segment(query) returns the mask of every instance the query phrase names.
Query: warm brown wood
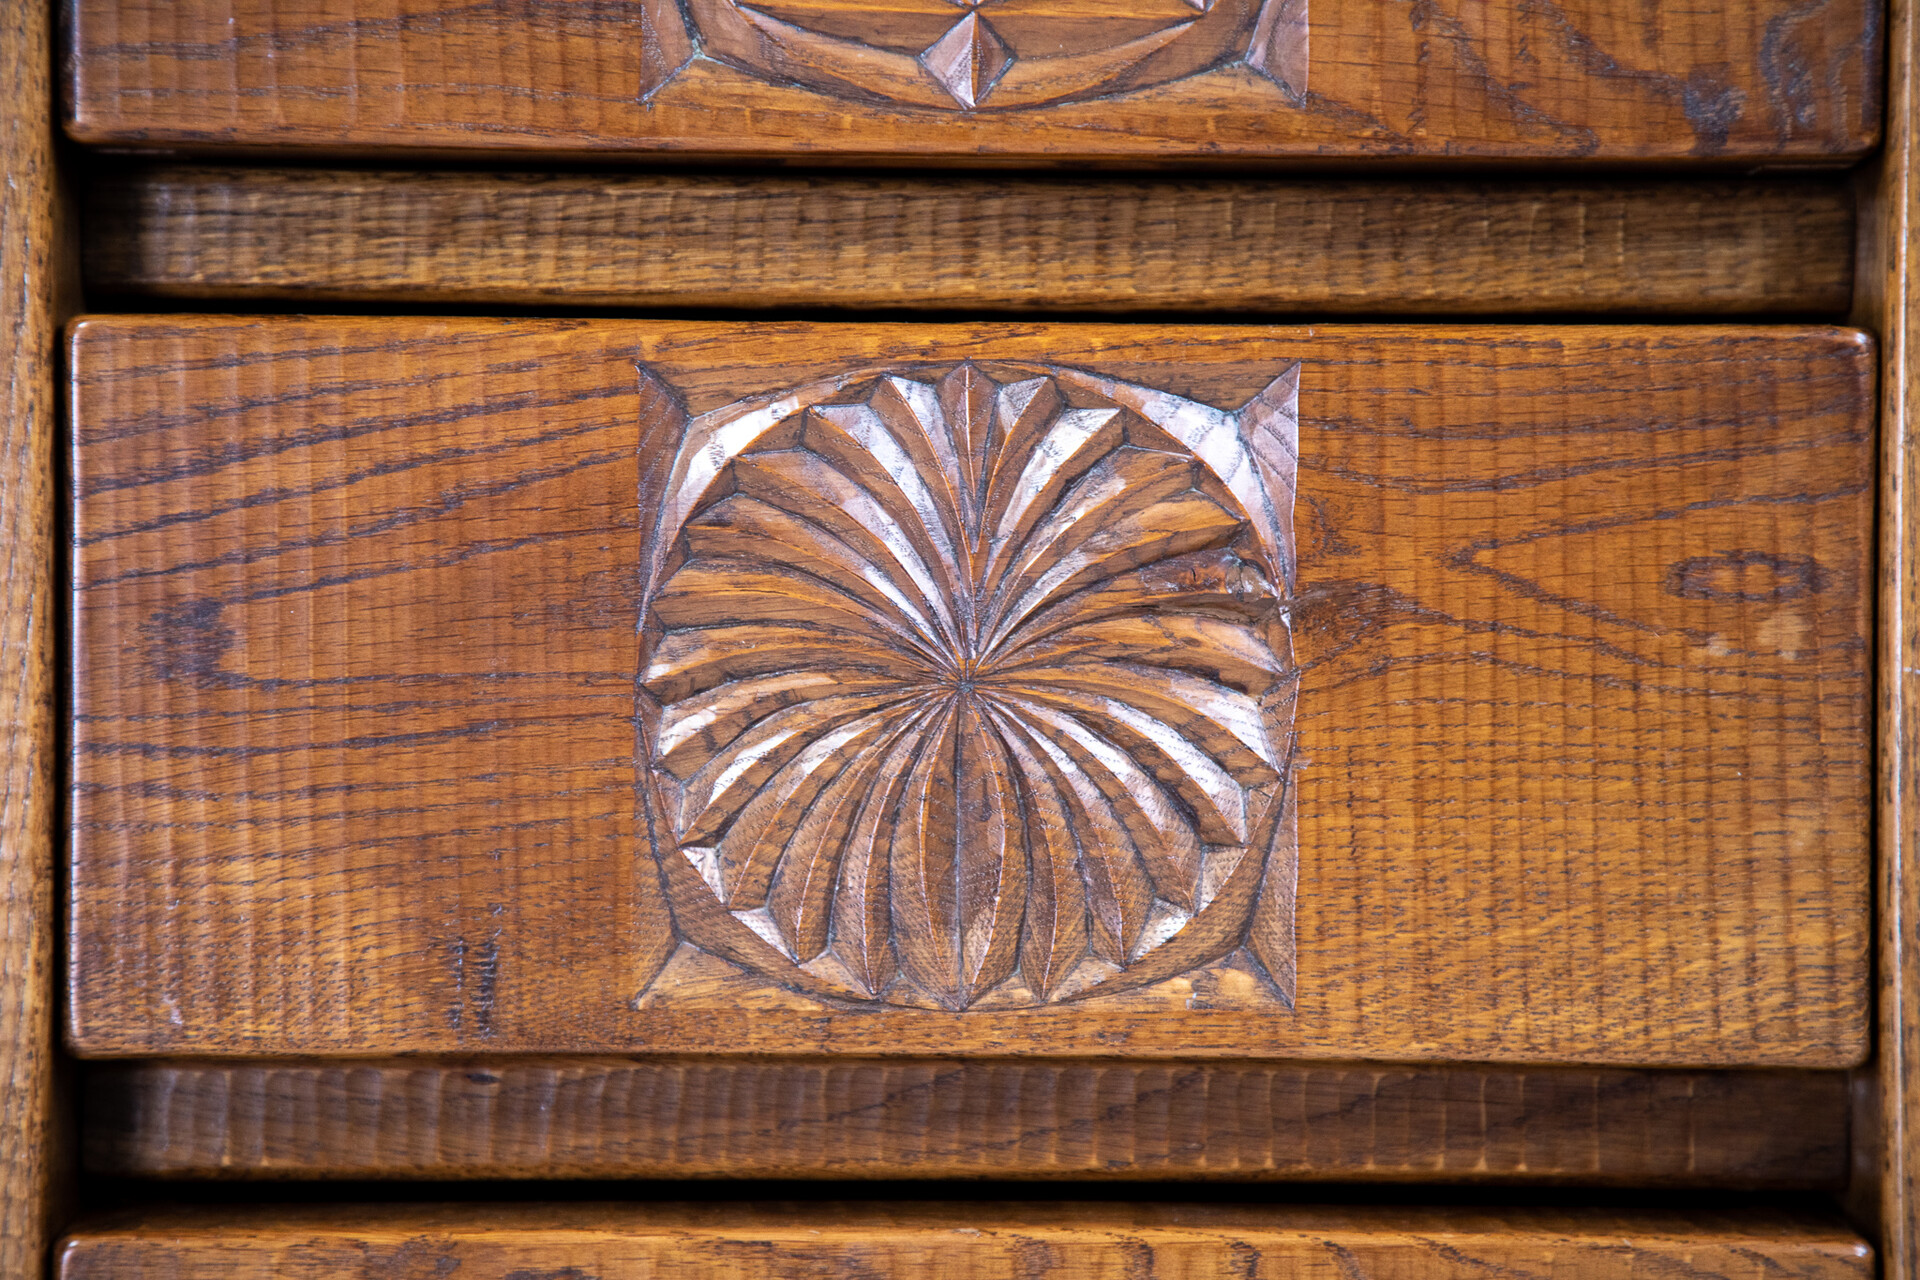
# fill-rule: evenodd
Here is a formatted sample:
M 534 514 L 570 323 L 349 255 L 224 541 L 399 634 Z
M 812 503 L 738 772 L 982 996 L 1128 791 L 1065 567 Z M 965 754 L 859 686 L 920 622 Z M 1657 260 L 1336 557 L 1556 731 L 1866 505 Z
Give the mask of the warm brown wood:
M 107 293 L 206 299 L 602 306 L 956 307 L 1031 310 L 1232 310 L 1244 313 L 1844 313 L 1851 299 L 1854 205 L 1846 188 L 1823 181 L 1554 182 L 1424 182 L 630 175 L 557 175 L 171 167 L 111 174 L 94 183 L 88 205 L 88 284 Z
M 1093 1054 L 1849 1066 L 1866 1047 L 1867 706 L 1872 347 L 1837 329 L 1073 327 L 136 318 L 88 321 L 74 341 L 77 426 L 74 1040 L 88 1054 L 606 1051 Z M 1087 625 L 1051 606 L 971 659 L 959 532 L 976 518 L 905 490 L 973 466 L 1047 455 L 1121 486 L 1103 506 L 1033 470 L 1037 506 L 982 507 L 1024 549 L 1092 533 Z M 820 787 L 820 761 L 845 761 L 891 783 Z M 1296 378 L 1302 459 L 1294 576 L 1290 455 Z M 740 397 L 782 393 L 765 435 Z M 953 724 L 993 727 L 976 745 L 949 744 Z M 815 541 L 778 504 L 844 541 Z
M 1383 8 L 1373 0 L 1131 0 L 1075 14 L 1043 0 L 1008 0 L 977 11 L 938 0 L 762 0 L 634 0 L 619 4 L 479 7 L 386 0 L 79 0 L 72 8 L 70 131 L 83 142 L 200 147 L 647 152 L 719 155 L 1224 160 L 1289 157 L 1825 160 L 1863 155 L 1880 130 L 1880 8 L 1871 0 L 1785 0 L 1657 6 L 1614 0 L 1453 0 Z
M 54 773 L 52 631 L 61 606 L 53 591 L 52 458 L 58 423 L 57 361 L 59 326 L 72 297 L 72 261 L 55 163 L 50 6 L 35 0 L 0 2 L 0 327 L 0 374 L 6 386 L 0 404 L 0 1279 L 39 1277 L 50 1242 L 56 1187 L 65 1166 L 55 1093 L 53 835 L 59 786 Z
M 934 1280 L 1040 1275 L 1070 1280 L 1211 1276 L 1298 1277 L 1302 1280 L 1478 1280 L 1487 1275 L 1543 1275 L 1559 1280 L 1618 1280 L 1647 1275 L 1763 1280 L 1871 1280 L 1872 1249 L 1838 1222 L 1789 1212 L 1742 1214 L 1256 1206 L 991 1203 L 864 1205 L 820 1202 L 762 1205 L 347 1207 L 132 1213 L 69 1236 L 61 1248 L 58 1280 L 409 1280 L 455 1273 L 463 1280 L 647 1280 L 662 1274 L 684 1277 L 871 1275 Z
M 1614 1069 L 1086 1062 L 658 1060 L 564 1058 L 543 1060 L 385 1061 L 324 1064 L 175 1062 L 102 1065 L 90 1071 L 85 1128 L 87 1163 L 94 1172 L 171 1177 L 664 1178 L 713 1175 L 808 1178 L 999 1177 L 1425 1181 L 1798 1188 L 1835 1187 L 1847 1176 L 1847 1079 L 1844 1073 L 1635 1071 Z
M 1864 1117 L 1861 1193 L 1874 1199 L 1887 1280 L 1920 1278 L 1920 952 L 1913 937 L 1920 910 L 1920 701 L 1920 460 L 1916 435 L 1916 397 L 1920 390 L 1920 364 L 1913 345 L 1920 330 L 1920 133 L 1914 117 L 1920 106 L 1920 19 L 1911 0 L 1891 0 L 1889 106 L 1893 123 L 1885 149 L 1864 185 L 1862 283 L 1857 315 L 1881 333 L 1881 542 L 1878 715 L 1878 983 L 1877 1088 Z

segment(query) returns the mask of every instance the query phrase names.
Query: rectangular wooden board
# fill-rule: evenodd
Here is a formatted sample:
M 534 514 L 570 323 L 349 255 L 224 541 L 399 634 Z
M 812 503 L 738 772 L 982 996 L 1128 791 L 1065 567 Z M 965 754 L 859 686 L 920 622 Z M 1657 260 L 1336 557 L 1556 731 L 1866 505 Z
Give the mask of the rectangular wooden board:
M 1920 1278 L 1920 950 L 1913 941 L 1920 918 L 1920 528 L 1920 280 L 1920 15 L 1905 1 L 1889 6 L 1891 130 L 1883 151 L 1864 171 L 1861 272 L 1855 315 L 1881 335 L 1880 415 L 1882 420 L 1879 613 L 1877 621 L 1879 786 L 1877 792 L 1876 975 L 1877 979 L 1875 1056 L 1857 1130 L 1859 1176 L 1849 1194 L 1849 1211 L 1876 1230 L 1885 1280 Z
M 1824 179 L 1457 181 L 1171 179 L 1004 176 L 883 177 L 672 174 L 560 174 L 162 167 L 108 173 L 93 184 L 88 201 L 88 286 L 98 293 L 204 299 L 490 305 L 914 308 L 1344 314 L 1844 314 L 1851 297 L 1855 207 L 1846 186 Z
M 785 157 L 1224 162 L 1289 158 L 1833 161 L 1864 155 L 1880 129 L 1881 10 L 1873 0 L 1718 0 L 1678 7 L 1599 0 L 1443 2 L 1383 7 L 1374 0 L 1140 0 L 1076 10 L 1040 0 L 1007 0 L 979 11 L 938 0 L 635 0 L 621 4 L 479 7 L 383 0 L 75 0 L 70 25 L 69 131 L 79 142 L 153 147 L 715 155 Z
M 1645 1275 L 1710 1275 L 1735 1280 L 1871 1280 L 1874 1254 L 1866 1242 L 1834 1220 L 1791 1212 L 1713 1213 L 1446 1208 L 992 1203 L 861 1205 L 824 1202 L 765 1205 L 363 1206 L 131 1212 L 78 1231 L 61 1243 L 55 1274 L 61 1280 L 399 1280 L 456 1273 L 464 1280 L 689 1277 L 869 1275 L 936 1280 L 1042 1275 L 1072 1280 L 1133 1280 L 1227 1275 L 1308 1280 L 1465 1280 L 1516 1273 L 1566 1280 L 1622 1280 Z
M 1841 1072 L 1701 1072 L 1587 1068 L 1081 1061 L 634 1059 L 569 1058 L 246 1064 L 182 1061 L 101 1064 L 89 1069 L 85 1113 L 86 1166 L 95 1173 L 169 1178 L 1028 1178 L 1310 1180 L 1835 1189 L 1849 1172 L 1848 1076 Z
M 138 317 L 89 319 L 73 336 L 75 539 L 72 1039 L 82 1053 L 361 1054 L 434 1051 L 1226 1056 L 1847 1067 L 1865 1051 L 1873 347 L 1857 331 L 1796 328 L 929 326 Z

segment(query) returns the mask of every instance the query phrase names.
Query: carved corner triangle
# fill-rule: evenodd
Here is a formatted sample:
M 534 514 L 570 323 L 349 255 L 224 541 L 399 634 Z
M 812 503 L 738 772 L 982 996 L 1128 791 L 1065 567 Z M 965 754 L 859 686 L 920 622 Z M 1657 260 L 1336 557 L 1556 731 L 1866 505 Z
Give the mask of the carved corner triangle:
M 1297 797 L 1290 750 L 1284 793 L 1260 894 L 1248 924 L 1246 948 L 1272 986 L 1279 1001 L 1290 1011 L 1294 1008 L 1297 976 L 1295 914 L 1298 874 Z
M 1233 412 L 1082 369 L 1017 361 L 865 368 L 688 418 L 669 387 L 641 370 L 641 650 L 635 686 L 638 799 L 673 937 L 778 985 L 823 1001 L 949 1010 L 1029 1007 L 1120 992 L 1196 971 L 1244 945 L 1287 1008 L 1293 1000 L 1294 813 L 1291 780 L 1295 675 L 1287 608 L 1293 582 L 1298 366 L 1289 366 Z M 674 950 L 657 930 L 642 945 L 650 983 Z
M 641 103 L 646 104 L 693 60 L 697 52 L 695 40 L 677 0 L 641 0 L 639 28 L 640 56 L 638 96 Z
M 1308 0 L 1264 0 L 1255 21 L 1246 57 L 1246 64 L 1279 86 L 1294 105 L 1304 102 L 1308 89 L 1309 52 Z

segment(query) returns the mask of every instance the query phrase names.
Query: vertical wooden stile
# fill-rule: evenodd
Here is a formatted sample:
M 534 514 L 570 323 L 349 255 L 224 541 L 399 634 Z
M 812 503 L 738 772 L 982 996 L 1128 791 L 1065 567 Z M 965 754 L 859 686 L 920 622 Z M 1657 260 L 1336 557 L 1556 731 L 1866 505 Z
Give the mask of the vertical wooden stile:
M 1920 460 L 1914 452 L 1915 363 L 1912 347 L 1920 300 L 1914 252 L 1920 248 L 1920 193 L 1914 171 L 1920 140 L 1914 121 L 1917 24 L 1913 0 L 1893 0 L 1889 7 L 1889 59 L 1885 147 L 1867 183 L 1856 312 L 1861 322 L 1879 329 L 1882 355 L 1880 398 L 1882 451 L 1881 686 L 1879 691 L 1880 795 L 1878 806 L 1879 920 L 1878 1105 L 1861 1118 L 1869 1132 L 1863 1145 L 1863 1174 L 1876 1178 L 1885 1280 L 1911 1280 L 1920 1273 L 1920 1157 L 1913 1126 L 1920 1117 L 1920 950 L 1909 935 L 1920 916 L 1920 778 L 1920 590 Z
M 56 169 L 51 79 L 53 6 L 38 0 L 7 0 L 0 8 L 0 157 L 5 172 L 0 197 L 0 357 L 8 379 L 0 412 L 0 1280 L 24 1280 L 43 1274 L 60 1148 L 54 1094 L 52 827 L 58 790 L 54 773 L 51 644 L 60 601 L 52 592 L 52 446 L 58 423 L 55 351 L 70 272 Z

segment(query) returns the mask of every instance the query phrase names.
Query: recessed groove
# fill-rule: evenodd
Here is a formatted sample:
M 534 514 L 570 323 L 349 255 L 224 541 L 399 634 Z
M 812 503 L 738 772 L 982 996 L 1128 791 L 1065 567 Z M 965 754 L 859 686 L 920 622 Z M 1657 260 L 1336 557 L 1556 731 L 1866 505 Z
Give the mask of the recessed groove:
M 1853 200 L 1842 186 L 1803 180 L 1480 182 L 1110 178 L 530 174 L 164 167 L 101 176 L 89 195 L 86 264 L 90 289 L 128 298 L 319 304 L 555 308 L 685 308 L 1125 316 L 1224 314 L 1433 317 L 1839 315 L 1851 301 Z
M 986 1178 L 1003 1177 L 1782 1187 L 1835 1186 L 1847 1173 L 1847 1086 L 1845 1073 L 1249 1063 L 1165 1064 L 1105 1061 L 653 1059 L 590 1057 L 256 1064 L 170 1061 L 95 1067 L 87 1085 L 86 1160 L 95 1173 L 196 1178 Z M 936 1099 L 941 1125 L 921 1124 Z

